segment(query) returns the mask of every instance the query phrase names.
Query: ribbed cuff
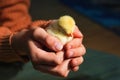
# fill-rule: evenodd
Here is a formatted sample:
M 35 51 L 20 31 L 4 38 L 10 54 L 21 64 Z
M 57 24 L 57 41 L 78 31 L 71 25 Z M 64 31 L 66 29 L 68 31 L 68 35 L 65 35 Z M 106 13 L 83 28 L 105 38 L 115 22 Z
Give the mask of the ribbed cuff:
M 13 35 L 13 34 L 5 36 L 1 38 L 0 39 L 0 61 L 3 62 L 28 62 L 29 60 L 27 55 L 25 56 L 26 55 L 22 56 L 23 55 L 17 55 L 19 54 L 15 52 L 13 48 L 12 50 L 11 43 L 11 39 Z
M 53 20 L 36 20 L 35 22 L 34 20 L 30 26 L 32 26 L 30 28 L 42 27 L 43 28 L 47 27 L 52 21 Z

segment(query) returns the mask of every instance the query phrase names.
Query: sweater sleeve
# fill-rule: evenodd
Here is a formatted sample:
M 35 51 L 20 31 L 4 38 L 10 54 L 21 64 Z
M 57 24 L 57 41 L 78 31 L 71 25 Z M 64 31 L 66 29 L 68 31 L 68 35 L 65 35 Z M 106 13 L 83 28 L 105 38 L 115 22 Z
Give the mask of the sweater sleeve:
M 15 61 L 26 62 L 28 60 L 26 56 L 24 55 L 19 55 L 11 48 L 10 43 L 11 39 L 10 39 L 13 33 L 14 34 L 16 32 L 17 32 L 23 29 L 28 28 L 31 23 L 31 18 L 29 14 L 29 11 L 28 10 L 30 5 L 30 1 L 28 0 L 0 0 L 0 62 L 17 62 Z

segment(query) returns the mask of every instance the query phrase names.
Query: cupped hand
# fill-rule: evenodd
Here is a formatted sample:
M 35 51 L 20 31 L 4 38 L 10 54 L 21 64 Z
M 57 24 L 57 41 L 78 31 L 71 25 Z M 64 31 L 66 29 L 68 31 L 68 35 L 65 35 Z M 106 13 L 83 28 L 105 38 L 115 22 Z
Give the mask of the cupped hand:
M 76 28 L 73 35 L 74 37 L 74 39 L 66 44 L 67 45 L 63 46 L 61 42 L 56 38 L 48 34 L 44 29 L 45 28 L 37 27 L 36 28 L 27 30 L 23 30 L 13 35 L 11 42 L 11 44 L 13 48 L 17 53 L 18 51 L 18 55 L 27 55 L 29 56 L 34 68 L 42 72 L 48 73 L 54 75 L 63 77 L 67 77 L 67 76 L 71 69 L 74 71 L 77 71 L 79 69 L 79 65 L 81 64 L 83 60 L 83 56 L 85 52 L 85 49 L 83 45 L 82 46 L 82 41 L 83 37 L 81 33 L 80 32 L 76 26 Z M 63 47 L 65 50 L 65 52 L 63 51 Z
M 70 64 L 71 68 L 73 71 L 77 71 L 79 69 L 79 65 L 83 62 L 84 58 L 83 60 L 83 55 L 85 54 L 86 50 L 83 44 L 82 45 L 83 35 L 80 31 L 76 25 L 73 35 L 73 37 L 74 37 L 72 41 L 68 42 L 64 47 L 66 51 L 65 54 L 66 59 L 71 59 Z
M 34 68 L 40 71 L 54 75 L 60 76 L 62 77 L 66 77 L 68 75 L 69 71 L 70 71 L 68 67 L 69 67 L 69 64 L 70 60 L 64 60 L 64 52 L 62 51 L 63 47 L 63 46 L 59 40 L 54 37 L 49 35 L 43 28 L 38 27 L 33 29 L 27 30 L 23 30 L 13 35 L 11 42 L 11 44 L 13 48 L 18 54 L 19 55 L 27 55 L 29 56 Z

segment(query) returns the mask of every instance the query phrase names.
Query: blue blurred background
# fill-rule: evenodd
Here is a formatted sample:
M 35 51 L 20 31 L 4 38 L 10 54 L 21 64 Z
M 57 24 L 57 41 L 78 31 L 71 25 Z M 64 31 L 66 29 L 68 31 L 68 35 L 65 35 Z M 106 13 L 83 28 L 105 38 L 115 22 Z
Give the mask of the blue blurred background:
M 105 27 L 112 30 L 118 34 L 120 35 L 120 0 L 61 0 L 61 1 L 70 7 L 76 10 L 80 13 L 81 13 L 86 16 L 87 16 L 92 20 L 93 20 L 98 23 L 103 25 Z

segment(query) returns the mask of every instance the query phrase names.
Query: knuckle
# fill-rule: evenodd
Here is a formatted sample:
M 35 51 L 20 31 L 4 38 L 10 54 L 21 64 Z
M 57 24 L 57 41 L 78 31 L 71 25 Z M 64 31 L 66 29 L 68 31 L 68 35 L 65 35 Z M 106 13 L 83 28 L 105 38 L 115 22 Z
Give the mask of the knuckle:
M 57 65 L 61 63 L 60 58 L 59 60 L 59 55 L 57 58 L 56 54 L 51 52 L 51 53 L 48 54 L 48 56 L 49 58 L 50 56 L 49 61 L 52 65 Z M 51 54 L 52 54 L 52 55 L 51 56 Z
M 57 73 L 58 74 L 62 77 L 67 77 L 66 72 L 63 68 L 60 68 Z
M 83 56 L 86 52 L 86 49 L 83 45 Z
M 34 29 L 33 35 L 35 36 L 38 32 L 39 30 L 39 28 L 35 28 L 37 29 Z
M 84 36 L 81 32 L 81 38 L 84 38 Z
M 54 59 L 54 63 L 58 64 L 57 65 L 61 64 L 62 60 L 61 58 L 57 57 Z

